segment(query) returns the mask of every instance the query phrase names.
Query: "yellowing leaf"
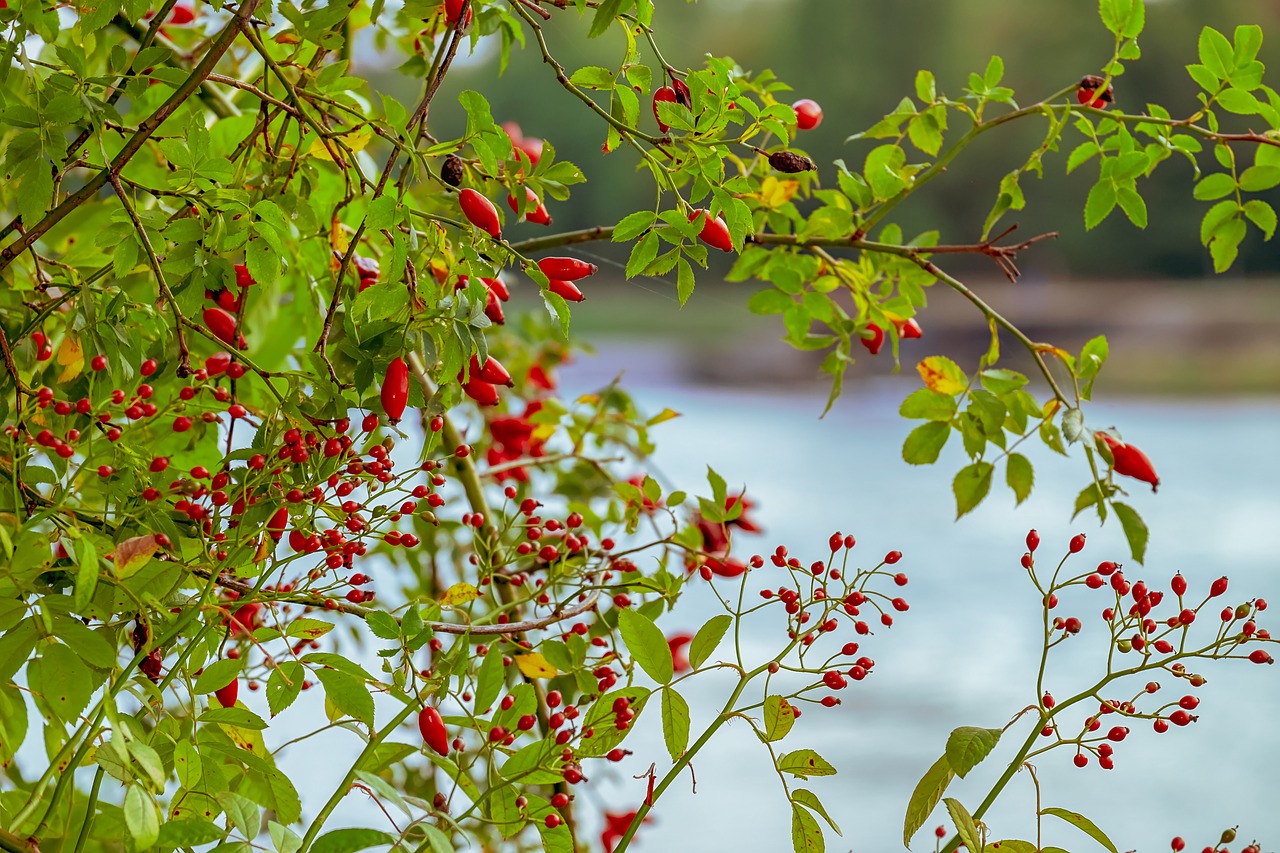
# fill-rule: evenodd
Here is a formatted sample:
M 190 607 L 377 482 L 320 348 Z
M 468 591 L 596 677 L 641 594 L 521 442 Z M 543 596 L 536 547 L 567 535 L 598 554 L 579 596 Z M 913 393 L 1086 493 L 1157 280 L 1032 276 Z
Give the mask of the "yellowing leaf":
M 334 252 L 341 254 L 346 252 L 349 246 L 349 241 L 344 227 L 338 216 L 334 214 L 331 219 L 330 245 Z M 330 266 L 331 270 L 336 271 L 340 268 L 340 258 L 335 255 L 331 257 Z
M 553 666 L 539 653 L 517 655 L 514 659 L 521 673 L 528 678 L 552 678 L 558 675 L 559 671 Z
M 466 582 L 459 582 L 450 587 L 438 601 L 443 606 L 458 606 L 477 599 L 480 594 L 476 587 Z
M 274 553 L 275 547 L 274 541 L 269 537 L 262 537 L 254 557 L 254 562 L 259 563 L 263 562 Z
M 680 417 L 681 414 L 669 408 L 666 408 L 646 422 L 646 426 L 653 426 Z
M 274 37 L 273 41 L 278 44 L 288 44 L 293 45 L 300 44 L 302 40 L 293 30 L 287 30 L 280 33 Z
M 364 130 L 341 135 L 338 139 L 352 152 L 362 151 L 368 144 L 373 136 L 372 131 Z M 312 156 L 323 160 L 332 161 L 332 157 L 324 139 L 318 137 L 309 146 L 308 153 Z M 331 140 L 328 144 L 333 147 L 335 151 L 340 151 L 335 141 Z
M 933 356 L 925 359 L 918 364 L 917 368 L 926 387 L 933 391 L 953 396 L 960 394 L 968 387 L 968 378 L 961 368 L 949 359 L 943 356 Z
M 115 571 L 118 579 L 125 579 L 137 573 L 149 562 L 159 547 L 153 534 L 148 534 L 141 536 L 130 538 L 118 544 L 114 556 Z
M 540 424 L 536 426 L 531 434 L 531 441 L 538 443 L 544 443 L 554 435 L 556 428 L 556 424 Z
M 799 182 L 794 180 L 784 180 L 771 175 L 763 180 L 758 196 L 765 205 L 771 208 L 777 208 L 789 202 L 795 195 L 799 188 Z
M 84 355 L 78 340 L 68 335 L 62 342 L 56 355 L 56 362 L 64 367 L 57 381 L 64 382 L 77 376 L 81 373 L 84 365 Z
M 1046 401 L 1042 408 L 1045 418 L 1050 418 L 1057 413 L 1061 406 L 1061 401 L 1056 398 L 1053 398 Z

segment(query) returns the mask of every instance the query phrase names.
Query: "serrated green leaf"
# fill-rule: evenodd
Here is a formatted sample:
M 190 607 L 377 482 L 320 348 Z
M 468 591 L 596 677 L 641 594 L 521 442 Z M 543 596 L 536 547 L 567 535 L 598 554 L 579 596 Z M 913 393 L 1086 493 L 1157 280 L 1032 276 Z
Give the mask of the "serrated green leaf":
M 944 422 L 934 421 L 919 426 L 911 431 L 904 443 L 902 454 L 904 461 L 912 465 L 932 464 L 936 462 L 952 431 L 950 424 Z
M 793 802 L 799 803 L 821 816 L 838 835 L 842 835 L 840 828 L 829 815 L 817 796 L 806 789 L 795 789 L 792 793 Z
M 690 644 L 688 652 L 688 660 L 693 669 L 699 669 L 717 648 L 732 623 L 732 617 L 726 614 L 720 614 L 711 618 L 698 630 Z
M 1034 469 L 1029 459 L 1018 453 L 1010 453 L 1007 461 L 1006 476 L 1007 485 L 1015 492 L 1016 503 L 1020 505 L 1029 497 L 1034 485 Z
M 383 831 L 361 828 L 344 828 L 330 831 L 317 838 L 310 848 L 313 853 L 352 853 L 372 847 L 390 844 L 395 841 L 395 837 Z
M 953 490 L 957 504 L 957 518 L 961 517 L 976 508 L 987 495 L 990 489 L 995 466 L 985 461 L 979 461 L 971 464 L 960 470 L 953 481 Z
M 955 415 L 957 408 L 956 399 L 950 395 L 924 388 L 911 392 L 900 406 L 899 413 L 904 418 L 949 422 Z
M 1109 179 L 1105 178 L 1100 180 L 1091 189 L 1086 202 L 1084 219 L 1086 230 L 1090 230 L 1105 220 L 1115 207 L 1118 201 L 1115 184 Z
M 1214 173 L 1208 175 L 1197 183 L 1193 191 L 1194 199 L 1205 201 L 1219 199 L 1234 193 L 1237 188 L 1236 182 L 1231 175 L 1224 173 Z
M 768 695 L 764 701 L 763 714 L 764 730 L 761 734 L 762 741 L 773 742 L 782 739 L 793 727 L 795 719 L 795 709 L 786 699 L 778 695 Z
M 205 694 L 210 694 L 230 684 L 239 674 L 243 667 L 243 662 L 239 659 L 226 658 L 218 660 L 206 666 L 196 681 L 194 689 L 196 693 Z
M 340 712 L 366 724 L 372 728 L 374 724 L 374 704 L 373 699 L 364 682 L 346 673 L 325 669 L 318 669 L 315 673 L 317 678 L 324 687 L 326 697 Z
M 632 278 L 642 273 L 647 266 L 656 258 L 659 246 L 659 236 L 654 232 L 648 232 L 633 247 L 626 267 L 625 274 L 627 278 Z
M 780 755 L 777 762 L 777 770 L 804 779 L 814 776 L 827 776 L 836 774 L 836 768 L 824 759 L 815 751 L 811 749 L 803 749 Z
M 673 661 L 669 646 L 662 632 L 650 618 L 632 609 L 622 609 L 618 616 L 618 627 L 624 643 L 634 659 L 648 675 L 660 684 L 669 684 L 674 672 Z
M 959 778 L 964 778 L 971 769 L 983 761 L 996 746 L 1002 733 L 999 729 L 966 726 L 954 729 L 949 736 L 946 746 L 945 754 L 951 768 Z
M 677 761 L 688 748 L 690 725 L 690 715 L 688 703 L 672 687 L 662 690 L 661 714 L 664 739 L 669 753 L 673 761 Z
M 1118 853 L 1117 848 L 1107 835 L 1090 820 L 1081 814 L 1069 811 L 1061 808 L 1052 807 L 1041 810 L 1040 814 L 1055 816 L 1086 833 L 1111 853 Z
M 371 633 L 380 639 L 391 640 L 400 639 L 400 626 L 392 615 L 384 611 L 375 611 L 369 612 L 365 622 Z
M 652 210 L 635 211 L 624 217 L 615 227 L 611 238 L 612 242 L 627 242 L 638 237 L 651 227 L 656 219 L 656 214 Z
M 1126 504 L 1118 502 L 1113 502 L 1112 507 L 1120 521 L 1131 549 L 1132 558 L 1139 563 L 1143 563 L 1149 538 L 1149 530 L 1140 515 L 1131 507 Z
M 123 810 L 126 825 L 135 850 L 145 850 L 151 848 L 158 840 L 160 829 L 160 816 L 157 804 L 141 785 L 133 785 L 128 788 L 124 801 Z
M 811 813 L 797 804 L 792 802 L 792 837 L 794 853 L 825 853 L 825 841 L 821 827 Z
M 909 848 L 911 839 L 924 824 L 940 800 L 954 775 L 954 771 L 945 753 L 926 772 L 917 784 L 909 800 L 904 821 L 903 841 L 905 846 Z

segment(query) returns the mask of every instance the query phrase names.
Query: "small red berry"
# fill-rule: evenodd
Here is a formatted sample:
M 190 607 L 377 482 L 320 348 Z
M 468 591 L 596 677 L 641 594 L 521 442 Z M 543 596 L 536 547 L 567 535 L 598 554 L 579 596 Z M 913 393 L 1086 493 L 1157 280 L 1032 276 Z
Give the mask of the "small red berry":
M 792 104 L 792 108 L 796 111 L 798 130 L 809 130 L 815 128 L 823 121 L 823 111 L 818 103 L 810 99 L 801 99 Z
M 1071 553 L 1078 553 L 1084 548 L 1086 539 L 1085 534 L 1077 534 L 1069 541 L 1069 549 Z

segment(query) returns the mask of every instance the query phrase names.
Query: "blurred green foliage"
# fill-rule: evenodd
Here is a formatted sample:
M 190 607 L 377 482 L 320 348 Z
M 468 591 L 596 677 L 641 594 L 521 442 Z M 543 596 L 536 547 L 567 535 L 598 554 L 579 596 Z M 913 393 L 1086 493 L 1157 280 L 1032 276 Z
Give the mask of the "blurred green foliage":
M 982 70 L 993 53 L 1005 58 L 1006 80 L 1020 104 L 1031 103 L 1098 70 L 1110 55 L 1113 40 L 1098 21 L 1096 3 L 1086 0 L 1046 0 L 1017 4 L 991 0 L 707 0 L 688 4 L 669 0 L 659 6 L 663 55 L 676 68 L 698 67 L 706 53 L 731 56 L 748 72 L 770 68 L 798 87 L 794 98 L 811 97 L 823 104 L 824 123 L 798 140 L 834 186 L 833 159 L 859 163 L 873 141 L 845 143 L 848 135 L 867 128 L 912 90 L 916 70 L 932 69 L 942 90 L 957 98 L 969 72 Z M 1151 219 L 1143 234 L 1126 222 L 1086 234 L 1083 222 L 1084 201 L 1097 167 L 1095 160 L 1069 181 L 1064 174 L 1067 150 L 1047 158 L 1044 180 L 1025 179 L 1028 209 L 1005 218 L 1024 236 L 1054 229 L 1062 234 L 1057 242 L 1040 244 L 1020 262 L 1029 276 L 1208 277 L 1212 261 L 1197 239 L 1200 220 L 1209 204 L 1188 202 L 1192 171 L 1187 163 L 1160 170 L 1141 186 Z M 581 104 L 561 90 L 530 100 L 528 79 L 549 74 L 535 51 L 514 52 L 510 66 L 499 79 L 497 44 L 488 38 L 473 58 L 451 73 L 434 116 L 441 130 L 462 130 L 463 111 L 452 107 L 457 92 L 472 87 L 486 91 L 498 121 L 516 120 L 528 135 L 545 138 L 613 193 L 581 193 L 552 209 L 558 229 L 613 224 L 610 212 L 644 205 L 654 196 L 651 178 L 635 171 L 635 157 L 626 148 L 605 157 L 599 150 L 604 140 L 574 132 L 588 119 Z M 1229 34 L 1237 24 L 1258 23 L 1267 33 L 1280 32 L 1280 5 L 1262 0 L 1151 0 L 1141 44 L 1145 56 L 1116 82 L 1117 108 L 1138 110 L 1150 101 L 1168 105 L 1175 115 L 1194 112 L 1196 87 L 1183 68 L 1196 58 L 1197 35 L 1206 24 Z M 902 208 L 905 230 L 941 227 L 943 242 L 976 241 L 1000 180 L 1043 135 L 1043 123 L 1028 122 L 982 139 L 962 156 L 963 168 Z M 617 64 L 620 37 L 586 40 L 586 25 L 559 15 L 547 34 L 552 51 L 569 66 Z M 1243 275 L 1280 272 L 1280 256 L 1254 231 L 1245 242 L 1235 269 Z M 411 100 L 414 83 L 388 71 L 379 81 L 391 92 Z M 1280 38 L 1265 42 L 1259 58 L 1274 70 L 1280 67 Z

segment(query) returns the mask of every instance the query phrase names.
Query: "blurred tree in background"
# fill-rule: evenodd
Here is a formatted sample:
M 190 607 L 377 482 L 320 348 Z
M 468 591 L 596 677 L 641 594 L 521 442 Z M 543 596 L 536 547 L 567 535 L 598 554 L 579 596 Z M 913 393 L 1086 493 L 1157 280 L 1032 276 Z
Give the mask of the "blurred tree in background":
M 994 52 L 1005 57 L 1006 84 L 1027 98 L 1041 97 L 1095 71 L 1110 57 L 1111 44 L 1096 31 L 1096 4 L 1071 0 L 1016 4 L 993 0 L 895 0 L 703 0 L 683 7 L 674 1 L 664 12 L 683 21 L 668 30 L 666 60 L 680 68 L 700 65 L 704 54 L 729 55 L 751 72 L 770 68 L 796 87 L 796 97 L 814 97 L 823 104 L 828 119 L 803 139 L 810 156 L 823 166 L 838 158 L 859 165 L 871 142 L 845 142 L 846 136 L 892 110 L 900 93 L 910 91 L 917 68 L 931 68 L 942 86 L 954 90 Z M 1030 276 L 1203 278 L 1212 275 L 1211 260 L 1198 241 L 1199 221 L 1210 204 L 1186 204 L 1192 173 L 1189 163 L 1162 170 L 1143 183 L 1151 220 L 1140 241 L 1128 222 L 1086 234 L 1081 213 L 1090 183 L 1064 175 L 1065 151 L 1050 156 L 1043 180 L 1024 180 L 1028 209 L 1006 216 L 1026 234 L 1058 229 L 1061 240 L 1040 246 L 1025 267 Z M 582 165 L 586 173 L 615 192 L 584 194 L 572 207 L 557 211 L 557 227 L 573 228 L 612 223 L 611 210 L 648 204 L 652 181 L 633 172 L 634 158 L 601 154 L 600 138 L 563 132 L 584 120 L 580 105 L 565 91 L 532 100 L 523 82 L 538 74 L 539 57 L 535 51 L 513 52 L 510 67 L 500 77 L 497 44 L 489 40 L 445 82 L 443 104 L 454 104 L 457 91 L 471 87 L 487 92 L 498 120 L 515 120 L 532 136 L 549 136 L 562 145 L 560 156 Z M 1203 25 L 1229 33 L 1237 24 L 1252 23 L 1269 30 L 1280 24 L 1280 5 L 1262 0 L 1162 0 L 1149 3 L 1142 62 L 1117 81 L 1117 108 L 1138 110 L 1151 101 L 1193 113 L 1197 88 L 1183 67 Z M 932 193 L 903 207 L 906 230 L 940 227 L 944 242 L 976 241 L 999 181 L 1039 139 L 1043 127 L 1031 124 L 981 141 L 964 154 L 963 178 L 939 181 Z M 618 35 L 587 41 L 585 22 L 551 32 L 553 50 L 572 64 L 611 63 Z M 1253 231 L 1243 244 L 1235 270 L 1248 276 L 1280 272 L 1280 257 Z M 393 72 L 395 47 L 386 45 L 387 70 L 374 79 L 398 98 L 408 99 L 415 82 Z M 441 110 L 442 132 L 462 132 L 463 113 Z M 1280 65 L 1280 44 L 1266 42 L 1258 58 L 1270 66 Z M 1081 167 L 1095 175 L 1096 160 Z

